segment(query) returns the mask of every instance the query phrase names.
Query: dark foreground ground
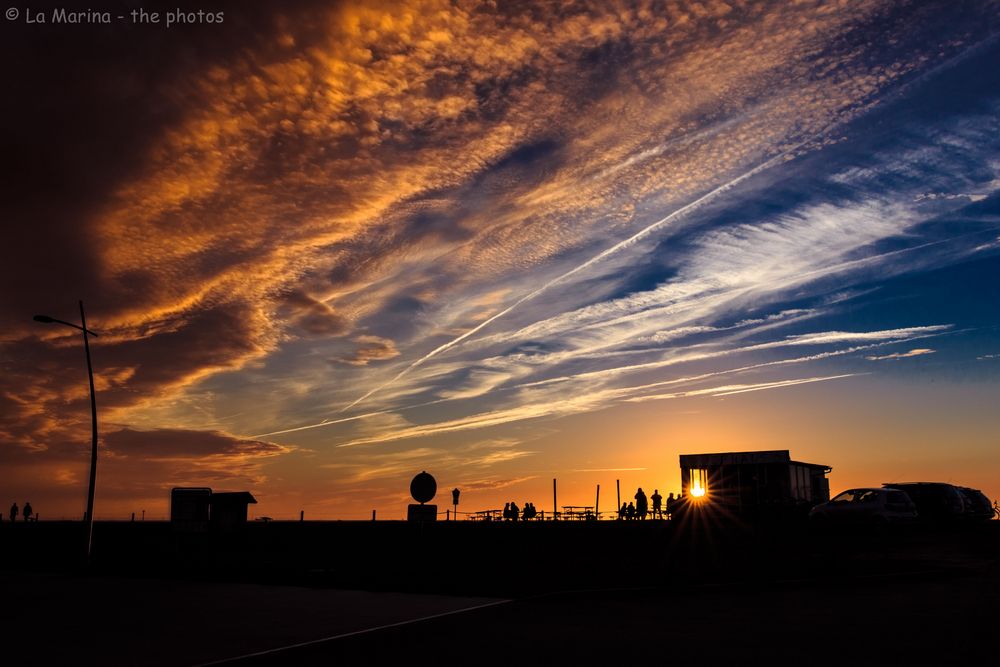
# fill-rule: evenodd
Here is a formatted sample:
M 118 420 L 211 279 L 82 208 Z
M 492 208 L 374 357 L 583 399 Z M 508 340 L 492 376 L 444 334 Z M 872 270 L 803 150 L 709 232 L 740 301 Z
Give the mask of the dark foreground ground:
M 50 553 L 25 570 L 23 557 L 44 543 L 49 548 L 70 534 L 53 528 L 46 537 L 8 531 L 1 532 L 0 624 L 6 637 L 0 658 L 2 664 L 197 665 L 221 660 L 234 665 L 425 664 L 635 664 L 651 662 L 687 664 L 996 665 L 1000 635 L 1000 523 L 888 533 L 811 534 L 803 530 L 722 531 L 665 524 L 573 526 L 440 525 L 415 533 L 413 525 L 387 524 L 319 524 L 310 528 L 292 524 L 232 541 L 179 546 L 162 524 L 144 537 L 105 529 L 103 543 L 128 550 L 130 568 L 108 553 L 85 574 Z

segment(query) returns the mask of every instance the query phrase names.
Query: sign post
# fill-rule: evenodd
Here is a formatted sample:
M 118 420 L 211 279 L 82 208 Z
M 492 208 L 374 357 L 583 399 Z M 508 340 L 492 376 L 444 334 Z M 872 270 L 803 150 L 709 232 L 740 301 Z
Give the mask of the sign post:
M 411 496 L 420 504 L 410 504 L 408 507 L 407 520 L 411 522 L 431 522 L 436 520 L 437 506 L 425 504 L 435 497 L 437 489 L 437 484 L 433 477 L 425 471 L 415 476 L 411 482 L 410 487 Z

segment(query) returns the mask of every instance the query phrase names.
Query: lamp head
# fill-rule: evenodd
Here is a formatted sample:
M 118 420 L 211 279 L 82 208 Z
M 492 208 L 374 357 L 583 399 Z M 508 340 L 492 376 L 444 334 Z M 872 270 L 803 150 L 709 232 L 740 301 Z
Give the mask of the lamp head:
M 56 320 L 48 316 L 44 315 L 36 315 L 33 317 L 34 321 L 45 323 L 52 323 Z

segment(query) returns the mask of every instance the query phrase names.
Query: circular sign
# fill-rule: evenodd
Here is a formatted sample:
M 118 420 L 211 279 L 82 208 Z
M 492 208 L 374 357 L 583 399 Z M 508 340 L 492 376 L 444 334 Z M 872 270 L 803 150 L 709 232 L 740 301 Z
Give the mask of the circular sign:
M 410 486 L 410 492 L 412 497 L 418 502 L 422 504 L 427 502 L 434 498 L 437 488 L 436 482 L 433 476 L 424 471 L 415 476 L 412 480 Z

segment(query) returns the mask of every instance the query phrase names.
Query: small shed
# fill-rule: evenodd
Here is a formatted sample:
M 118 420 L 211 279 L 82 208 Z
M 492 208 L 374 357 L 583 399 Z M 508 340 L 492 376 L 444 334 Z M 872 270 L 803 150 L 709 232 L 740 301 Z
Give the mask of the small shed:
M 208 529 L 212 491 L 209 487 L 176 487 L 171 489 L 170 506 L 170 521 L 174 530 L 185 532 L 204 532 Z
M 256 500 L 251 493 L 245 491 L 237 492 L 214 492 L 209 487 L 176 487 L 171 490 L 171 523 L 174 529 L 183 532 L 204 532 L 211 528 L 217 531 L 230 531 L 245 525 L 247 521 L 247 508 L 249 504 L 257 504 Z
M 229 531 L 237 529 L 247 523 L 248 504 L 258 504 L 252 493 L 244 492 L 229 492 L 213 493 L 211 499 L 211 523 L 214 528 L 221 531 Z
M 744 516 L 765 513 L 769 510 L 807 509 L 815 505 L 829 500 L 829 482 L 827 475 L 833 470 L 830 466 L 792 460 L 788 450 L 762 451 L 680 455 L 682 497 L 688 502 L 722 509 Z

